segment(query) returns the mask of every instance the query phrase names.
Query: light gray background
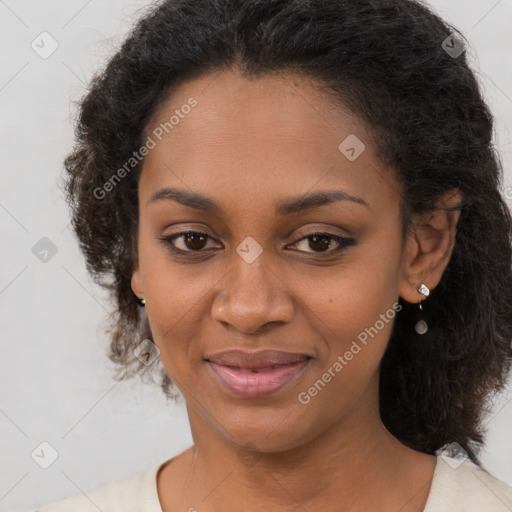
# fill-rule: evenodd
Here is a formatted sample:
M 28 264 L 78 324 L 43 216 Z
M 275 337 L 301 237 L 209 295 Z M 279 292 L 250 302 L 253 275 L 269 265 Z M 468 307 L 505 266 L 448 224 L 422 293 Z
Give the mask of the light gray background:
M 105 354 L 109 339 L 104 332 L 109 306 L 106 295 L 88 278 L 83 259 L 69 227 L 67 208 L 58 184 L 63 173 L 62 160 L 72 146 L 72 100 L 79 100 L 94 72 L 117 47 L 131 24 L 147 1 L 94 0 L 0 0 L 0 52 L 1 164 L 0 213 L 1 230 L 0 309 L 2 339 L 0 365 L 0 511 L 25 511 L 141 471 L 186 449 L 192 442 L 183 401 L 167 405 L 159 388 L 134 380 L 117 384 L 111 377 L 111 366 Z M 496 141 L 506 169 L 505 186 L 511 185 L 512 68 L 510 64 L 512 0 L 434 0 L 431 5 L 464 32 L 473 45 L 468 49 L 497 122 Z M 490 431 L 483 461 L 494 475 L 512 485 L 512 392 L 497 397 L 488 421 Z M 44 440 L 56 449 L 60 457 L 47 469 L 42 469 L 31 459 L 31 453 Z M 60 46 L 48 59 L 42 59 L 30 46 L 43 30 L 49 32 Z M 59 251 L 45 264 L 32 253 L 32 248 L 42 237 L 49 237 Z M 512 200 L 512 187 L 505 192 Z

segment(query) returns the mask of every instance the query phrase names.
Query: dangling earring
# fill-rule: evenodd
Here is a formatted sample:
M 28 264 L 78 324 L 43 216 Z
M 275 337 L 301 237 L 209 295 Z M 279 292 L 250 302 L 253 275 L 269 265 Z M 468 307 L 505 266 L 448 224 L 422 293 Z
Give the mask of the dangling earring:
M 428 330 L 428 326 L 425 320 L 421 319 L 415 324 L 415 331 L 421 335 L 425 334 Z M 417 291 L 421 294 L 426 298 L 430 292 L 429 288 L 422 282 Z M 419 305 L 420 313 L 422 310 L 422 299 L 420 299 Z

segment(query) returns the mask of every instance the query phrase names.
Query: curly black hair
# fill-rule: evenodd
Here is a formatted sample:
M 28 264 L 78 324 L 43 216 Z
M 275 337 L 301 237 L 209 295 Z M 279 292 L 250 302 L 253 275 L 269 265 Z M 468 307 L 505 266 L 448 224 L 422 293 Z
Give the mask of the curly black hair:
M 512 359 L 511 340 L 512 326 L 511 215 L 501 194 L 502 168 L 492 142 L 493 120 L 464 52 L 448 50 L 466 43 L 464 36 L 416 0 L 167 0 L 150 5 L 103 70 L 94 76 L 87 94 L 80 102 L 74 150 L 66 157 L 66 197 L 71 209 L 72 223 L 92 277 L 115 298 L 109 357 L 121 372 L 118 379 L 153 371 L 132 355 L 142 339 L 153 339 L 146 313 L 131 289 L 131 276 L 137 260 L 138 182 L 143 159 L 105 194 L 105 185 L 143 143 L 148 121 L 179 84 L 208 72 L 236 67 L 247 77 L 257 77 L 274 72 L 289 71 L 313 79 L 365 122 L 384 163 L 394 169 L 402 187 L 403 232 L 409 229 L 414 214 L 435 210 L 437 200 L 446 191 L 457 188 L 463 197 L 454 250 L 441 281 L 424 305 L 424 314 L 430 330 L 421 337 L 413 331 L 418 307 L 403 300 L 381 365 L 380 382 L 380 413 L 385 427 L 405 445 L 429 454 L 452 442 L 458 443 L 476 464 L 485 437 L 483 422 L 490 396 L 504 388 Z M 172 381 L 159 362 L 162 388 L 169 398 Z

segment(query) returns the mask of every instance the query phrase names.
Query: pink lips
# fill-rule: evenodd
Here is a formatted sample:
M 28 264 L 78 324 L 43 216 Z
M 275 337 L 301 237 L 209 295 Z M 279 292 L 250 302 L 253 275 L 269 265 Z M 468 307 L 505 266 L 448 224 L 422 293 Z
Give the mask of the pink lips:
M 229 350 L 209 356 L 206 359 L 210 368 L 223 385 L 236 395 L 245 398 L 255 398 L 265 396 L 277 391 L 300 374 L 312 358 L 304 354 L 293 353 L 271 350 L 265 350 L 257 352 L 247 352 L 239 350 Z

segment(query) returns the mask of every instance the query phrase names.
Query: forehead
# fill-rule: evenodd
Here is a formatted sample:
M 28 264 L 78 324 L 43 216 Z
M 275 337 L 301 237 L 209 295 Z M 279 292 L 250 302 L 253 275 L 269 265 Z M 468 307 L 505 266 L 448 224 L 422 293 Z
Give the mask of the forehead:
M 145 135 L 151 137 L 155 144 L 145 159 L 140 183 L 141 195 L 147 198 L 156 188 L 178 184 L 194 190 L 217 191 L 218 195 L 264 199 L 297 195 L 318 188 L 341 186 L 348 193 L 362 197 L 370 203 L 396 194 L 398 187 L 393 175 L 377 158 L 373 143 L 360 119 L 321 90 L 326 86 L 299 75 L 285 73 L 248 79 L 231 69 L 204 75 L 181 85 L 161 105 L 146 127 Z

